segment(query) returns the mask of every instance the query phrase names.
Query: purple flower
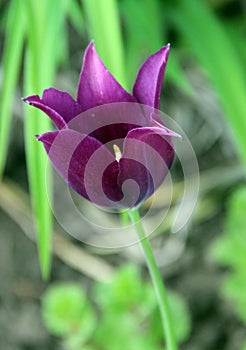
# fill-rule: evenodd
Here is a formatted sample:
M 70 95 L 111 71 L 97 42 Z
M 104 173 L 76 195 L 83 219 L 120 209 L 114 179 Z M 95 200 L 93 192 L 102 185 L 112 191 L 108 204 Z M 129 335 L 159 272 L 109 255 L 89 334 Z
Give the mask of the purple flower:
M 35 95 L 24 98 L 23 100 L 45 112 L 53 122 L 58 130 L 45 133 L 36 137 L 43 144 L 51 161 L 58 172 L 75 191 L 92 202 L 105 207 L 132 207 L 137 206 L 151 196 L 164 180 L 173 161 L 174 153 L 171 137 L 178 136 L 165 126 L 158 114 L 161 88 L 169 52 L 169 45 L 165 46 L 148 58 L 142 66 L 139 71 L 131 94 L 124 90 L 107 69 L 99 57 L 92 41 L 86 49 L 78 86 L 77 99 L 73 99 L 68 93 L 52 88 L 44 90 L 42 97 Z

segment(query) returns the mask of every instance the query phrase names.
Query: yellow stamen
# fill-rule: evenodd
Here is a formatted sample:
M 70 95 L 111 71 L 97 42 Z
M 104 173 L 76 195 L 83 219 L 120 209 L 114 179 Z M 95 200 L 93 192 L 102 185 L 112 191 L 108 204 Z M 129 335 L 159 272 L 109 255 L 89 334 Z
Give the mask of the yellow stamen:
M 113 148 L 115 155 L 116 160 L 118 163 L 122 155 L 120 148 L 115 144 L 114 143 Z

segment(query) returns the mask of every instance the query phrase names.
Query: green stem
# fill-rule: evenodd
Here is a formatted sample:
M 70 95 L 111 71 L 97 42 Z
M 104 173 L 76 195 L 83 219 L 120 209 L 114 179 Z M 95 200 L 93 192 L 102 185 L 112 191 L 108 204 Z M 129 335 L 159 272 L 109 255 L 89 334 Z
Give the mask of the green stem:
M 146 260 L 147 265 L 152 279 L 158 302 L 161 315 L 167 348 L 167 350 L 177 350 L 177 347 L 173 329 L 173 326 L 168 301 L 167 293 L 158 267 L 155 260 L 151 246 L 148 239 L 145 234 L 143 227 L 141 223 L 141 218 L 138 209 L 129 210 L 129 214 L 131 221 L 135 227 L 139 238 L 141 247 Z

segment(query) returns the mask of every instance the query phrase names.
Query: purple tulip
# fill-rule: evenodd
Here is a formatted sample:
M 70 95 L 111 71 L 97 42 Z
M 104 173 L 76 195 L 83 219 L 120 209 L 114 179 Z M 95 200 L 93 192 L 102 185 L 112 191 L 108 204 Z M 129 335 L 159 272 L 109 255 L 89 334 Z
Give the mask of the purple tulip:
M 44 90 L 41 99 L 37 94 L 22 99 L 26 102 L 45 112 L 53 122 L 58 130 L 45 133 L 36 137 L 42 142 L 51 161 L 58 172 L 68 184 L 72 188 L 83 197 L 100 206 L 121 208 L 128 207 L 136 207 L 152 195 L 164 180 L 173 161 L 174 151 L 171 138 L 178 135 L 167 128 L 158 115 L 161 88 L 169 52 L 169 45 L 165 46 L 148 58 L 139 70 L 133 89 L 132 95 L 126 92 L 107 69 L 99 57 L 92 41 L 86 49 L 78 86 L 77 99 L 73 99 L 68 93 L 51 88 Z

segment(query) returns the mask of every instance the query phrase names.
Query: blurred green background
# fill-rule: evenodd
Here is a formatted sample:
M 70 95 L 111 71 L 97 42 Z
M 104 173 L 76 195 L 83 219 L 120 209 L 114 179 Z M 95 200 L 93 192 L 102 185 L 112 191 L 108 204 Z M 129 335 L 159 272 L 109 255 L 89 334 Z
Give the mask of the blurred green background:
M 46 192 L 52 193 L 52 177 L 46 163 L 46 155 L 33 136 L 51 128 L 49 120 L 38 111 L 22 105 L 21 97 L 37 93 L 50 86 L 75 94 L 84 51 L 91 39 L 95 40 L 96 47 L 105 64 L 127 90 L 131 90 L 138 68 L 150 54 L 170 42 L 171 50 L 162 92 L 161 109 L 179 123 L 188 136 L 197 156 L 200 169 L 200 191 L 197 205 L 190 221 L 174 238 L 169 235 L 174 209 L 178 206 L 183 188 L 182 171 L 177 160 L 172 167 L 172 174 L 174 195 L 169 215 L 153 235 L 152 241 L 156 256 L 167 285 L 180 349 L 187 350 L 246 350 L 246 185 L 245 181 L 246 167 L 246 9 L 244 0 L 41 0 L 0 0 L 0 178 L 0 347 L 6 350 L 51 349 L 85 350 L 160 349 L 164 348 L 156 304 L 142 257 L 137 246 L 114 250 L 95 249 L 72 238 L 53 219 Z M 157 214 L 165 203 L 165 187 L 159 190 L 160 200 L 155 204 Z M 93 242 L 96 234 L 89 225 L 80 229 L 86 238 L 89 234 Z M 105 221 L 113 219 L 105 215 L 101 219 Z M 85 201 L 83 210 L 90 210 Z M 142 210 L 149 208 L 146 202 Z

